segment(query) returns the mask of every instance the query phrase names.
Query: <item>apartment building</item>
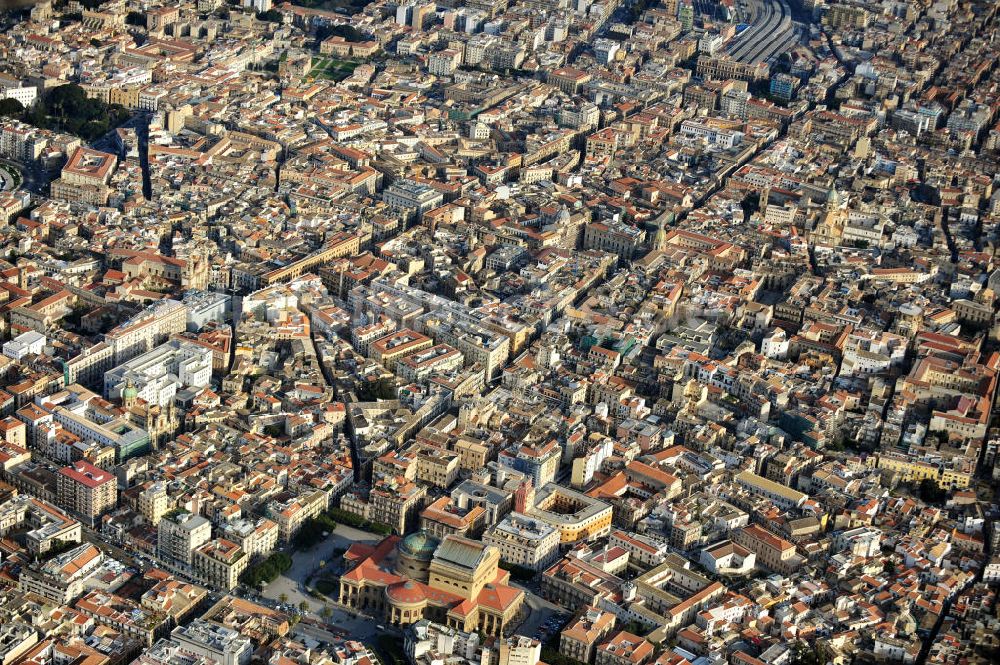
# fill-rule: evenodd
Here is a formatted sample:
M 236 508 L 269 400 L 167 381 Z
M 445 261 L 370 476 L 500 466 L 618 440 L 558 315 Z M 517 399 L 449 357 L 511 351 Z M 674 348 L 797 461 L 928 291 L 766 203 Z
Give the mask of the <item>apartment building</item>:
M 426 484 L 446 490 L 457 480 L 460 467 L 460 454 L 434 445 L 418 444 L 410 448 L 415 455 L 416 469 L 415 479 Z
M 218 589 L 231 590 L 238 585 L 240 576 L 246 569 L 251 557 L 236 543 L 220 538 L 208 542 L 195 549 L 193 555 L 193 569 L 196 576 L 211 587 Z
M 574 95 L 579 93 L 583 86 L 585 86 L 592 78 L 591 74 L 582 70 L 570 67 L 563 67 L 548 72 L 546 79 L 547 83 L 554 86 L 567 94 Z
M 104 555 L 96 546 L 86 543 L 62 553 L 48 560 L 23 567 L 18 577 L 18 588 L 21 592 L 37 594 L 58 604 L 70 603 L 81 595 L 85 590 L 84 581 L 100 567 L 104 560 Z
M 394 371 L 397 363 L 404 357 L 415 352 L 432 347 L 434 343 L 430 337 L 409 329 L 402 329 L 379 339 L 370 345 L 371 358 L 390 371 Z
M 369 496 L 369 517 L 372 521 L 387 525 L 397 533 L 402 534 L 406 533 L 410 524 L 412 524 L 423 505 L 427 490 L 425 486 L 400 478 L 390 478 L 379 481 L 372 489 Z
M 71 465 L 60 469 L 57 475 L 57 503 L 65 509 L 79 516 L 93 526 L 104 513 L 114 508 L 117 504 L 117 482 L 113 474 L 86 461 L 80 460 Z
M 249 665 L 254 650 L 253 642 L 238 631 L 220 624 L 197 618 L 194 622 L 185 626 L 179 626 L 171 632 L 170 641 L 176 644 L 182 653 L 193 654 L 221 665 Z
M 525 474 L 532 482 L 535 487 L 540 487 L 554 480 L 562 454 L 562 449 L 554 439 L 541 444 L 531 445 L 525 444 L 510 450 L 501 451 L 497 460 L 500 464 Z
M 84 441 L 93 441 L 100 446 L 111 448 L 118 462 L 147 451 L 150 443 L 149 433 L 136 425 L 118 411 L 111 410 L 109 405 L 93 393 L 77 385 L 71 385 L 66 390 L 50 395 L 46 401 L 46 407 L 51 410 L 53 421 L 67 431 Z
M 73 153 L 61 172 L 61 177 L 51 183 L 50 189 L 52 198 L 73 202 L 86 203 L 94 205 L 105 205 L 112 191 L 108 184 L 117 164 L 117 157 L 111 154 L 79 146 Z
M 279 538 L 279 528 L 277 523 L 265 517 L 260 517 L 255 520 L 246 518 L 227 522 L 223 529 L 225 537 L 239 545 L 251 557 L 268 555 L 276 549 Z
M 755 494 L 768 498 L 781 508 L 786 510 L 798 508 L 808 499 L 808 495 L 748 471 L 743 471 L 736 475 L 734 479 L 737 484 Z
M 477 537 L 481 532 L 486 520 L 486 510 L 480 506 L 468 506 L 463 508 L 453 502 L 452 498 L 448 496 L 442 496 L 423 509 L 420 513 L 420 529 L 439 539 L 449 535 Z
M 597 539 L 609 535 L 611 529 L 612 515 L 611 505 L 550 481 L 536 491 L 535 506 L 526 511 L 528 515 L 552 526 L 559 532 L 561 544 L 566 544 Z
M 273 500 L 268 503 L 267 509 L 268 517 L 277 523 L 279 532 L 279 539 L 284 543 L 290 542 L 295 535 L 307 520 L 316 516 L 329 507 L 329 496 L 322 489 L 310 492 L 280 500 Z
M 138 511 L 146 520 L 150 524 L 154 526 L 158 525 L 161 519 L 171 508 L 171 500 L 167 492 L 166 485 L 162 482 L 151 483 L 140 492 L 138 498 Z
M 464 364 L 464 358 L 461 352 L 447 344 L 438 344 L 408 355 L 400 359 L 395 369 L 397 375 L 408 381 L 422 381 L 437 373 L 444 373 L 461 368 Z
M 560 635 L 559 652 L 565 656 L 587 664 L 593 664 L 597 646 L 615 629 L 616 617 L 613 613 L 601 610 L 595 607 L 586 607 L 579 615 L 564 628 Z
M 774 571 L 789 574 L 803 562 L 803 558 L 796 554 L 796 549 L 794 544 L 775 535 L 758 525 L 751 525 L 734 532 L 732 541 L 754 554 L 757 563 Z
M 384 202 L 395 208 L 410 211 L 419 219 L 425 213 L 440 206 L 444 201 L 443 193 L 427 184 L 404 178 L 398 180 L 385 189 L 382 196 Z
M 193 563 L 195 550 L 210 540 L 212 531 L 211 524 L 205 517 L 181 510 L 177 510 L 163 516 L 158 525 L 157 553 L 159 558 L 165 562 L 182 568 L 189 571 Z
M 538 571 L 550 566 L 559 557 L 560 531 L 549 524 L 521 513 L 513 512 L 506 516 L 503 520 L 487 531 L 483 538 L 484 542 L 494 546 L 499 550 L 503 560 L 509 563 Z
M 597 249 L 611 253 L 628 260 L 634 257 L 645 237 L 645 232 L 636 227 L 620 224 L 614 224 L 602 222 L 593 222 L 586 225 L 584 233 L 584 249 Z
M 641 665 L 652 659 L 654 650 L 652 644 L 643 638 L 626 631 L 620 631 L 596 649 L 595 665 Z
M 150 351 L 157 345 L 167 340 L 171 334 L 185 332 L 187 324 L 187 308 L 180 301 L 167 299 L 152 305 L 136 316 L 123 323 L 105 334 L 105 340 L 112 348 L 114 363 L 119 365 L 143 353 Z

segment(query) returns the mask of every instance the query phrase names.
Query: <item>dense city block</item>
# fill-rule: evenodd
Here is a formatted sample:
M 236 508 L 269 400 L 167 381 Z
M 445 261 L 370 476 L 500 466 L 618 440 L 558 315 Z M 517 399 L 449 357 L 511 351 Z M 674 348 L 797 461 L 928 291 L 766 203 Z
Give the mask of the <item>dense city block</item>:
M 0 665 L 985 665 L 1000 662 L 1000 427 L 995 402 L 1000 371 L 1000 263 L 1000 5 L 992 0 L 92 0 L 0 0 Z

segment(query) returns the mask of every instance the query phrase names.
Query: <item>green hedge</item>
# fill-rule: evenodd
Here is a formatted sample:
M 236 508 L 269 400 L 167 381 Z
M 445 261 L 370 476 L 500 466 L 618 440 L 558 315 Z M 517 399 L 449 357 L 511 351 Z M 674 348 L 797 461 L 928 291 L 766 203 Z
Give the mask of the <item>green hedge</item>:
M 499 567 L 509 572 L 512 578 L 518 581 L 526 582 L 535 578 L 536 571 L 526 567 L 501 561 Z
M 320 578 L 315 584 L 315 589 L 322 594 L 331 595 L 336 595 L 339 591 L 339 584 L 336 580 L 328 578 Z
M 392 533 L 392 529 L 387 525 L 370 521 L 338 508 L 332 508 L 327 511 L 326 515 L 340 523 L 360 529 L 383 535 L 388 535 Z
M 291 568 L 292 564 L 292 560 L 290 556 L 284 553 L 278 552 L 269 556 L 266 560 L 255 566 L 246 570 L 243 575 L 243 580 L 245 584 L 255 587 L 260 586 L 261 583 L 269 583 Z
M 387 525 L 370 521 L 348 512 L 337 508 L 331 508 L 315 517 L 307 520 L 295 535 L 294 542 L 297 547 L 304 548 L 312 547 L 324 539 L 324 533 L 332 532 L 339 523 L 381 535 L 388 535 L 392 533 L 392 529 Z
M 541 660 L 549 665 L 587 665 L 580 661 L 564 655 L 560 653 L 556 647 L 551 646 L 551 642 L 542 646 L 541 653 Z

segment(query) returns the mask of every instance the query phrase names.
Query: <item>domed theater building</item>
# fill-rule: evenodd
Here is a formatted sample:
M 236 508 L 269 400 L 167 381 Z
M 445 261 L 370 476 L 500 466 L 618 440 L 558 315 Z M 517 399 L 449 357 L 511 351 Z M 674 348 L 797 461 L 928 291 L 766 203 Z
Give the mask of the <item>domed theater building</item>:
M 500 636 L 517 615 L 524 601 L 524 592 L 508 585 L 509 573 L 499 568 L 500 553 L 495 547 L 454 535 L 447 535 L 441 541 L 422 531 L 405 537 L 391 536 L 374 546 L 356 543 L 344 554 L 348 570 L 340 578 L 339 600 L 341 604 L 379 616 L 395 625 L 408 625 L 425 618 L 464 631 L 481 631 L 487 634 Z

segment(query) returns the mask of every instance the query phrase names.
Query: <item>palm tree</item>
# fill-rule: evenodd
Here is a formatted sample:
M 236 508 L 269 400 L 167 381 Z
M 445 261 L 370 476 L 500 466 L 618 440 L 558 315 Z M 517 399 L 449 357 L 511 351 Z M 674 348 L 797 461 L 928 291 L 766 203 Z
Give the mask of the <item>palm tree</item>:
M 299 605 L 299 609 L 303 612 L 308 612 L 310 609 L 310 605 L 307 601 L 303 600 Z
M 279 600 L 282 604 L 286 604 L 288 601 L 288 597 L 287 593 L 283 592 L 279 595 Z

